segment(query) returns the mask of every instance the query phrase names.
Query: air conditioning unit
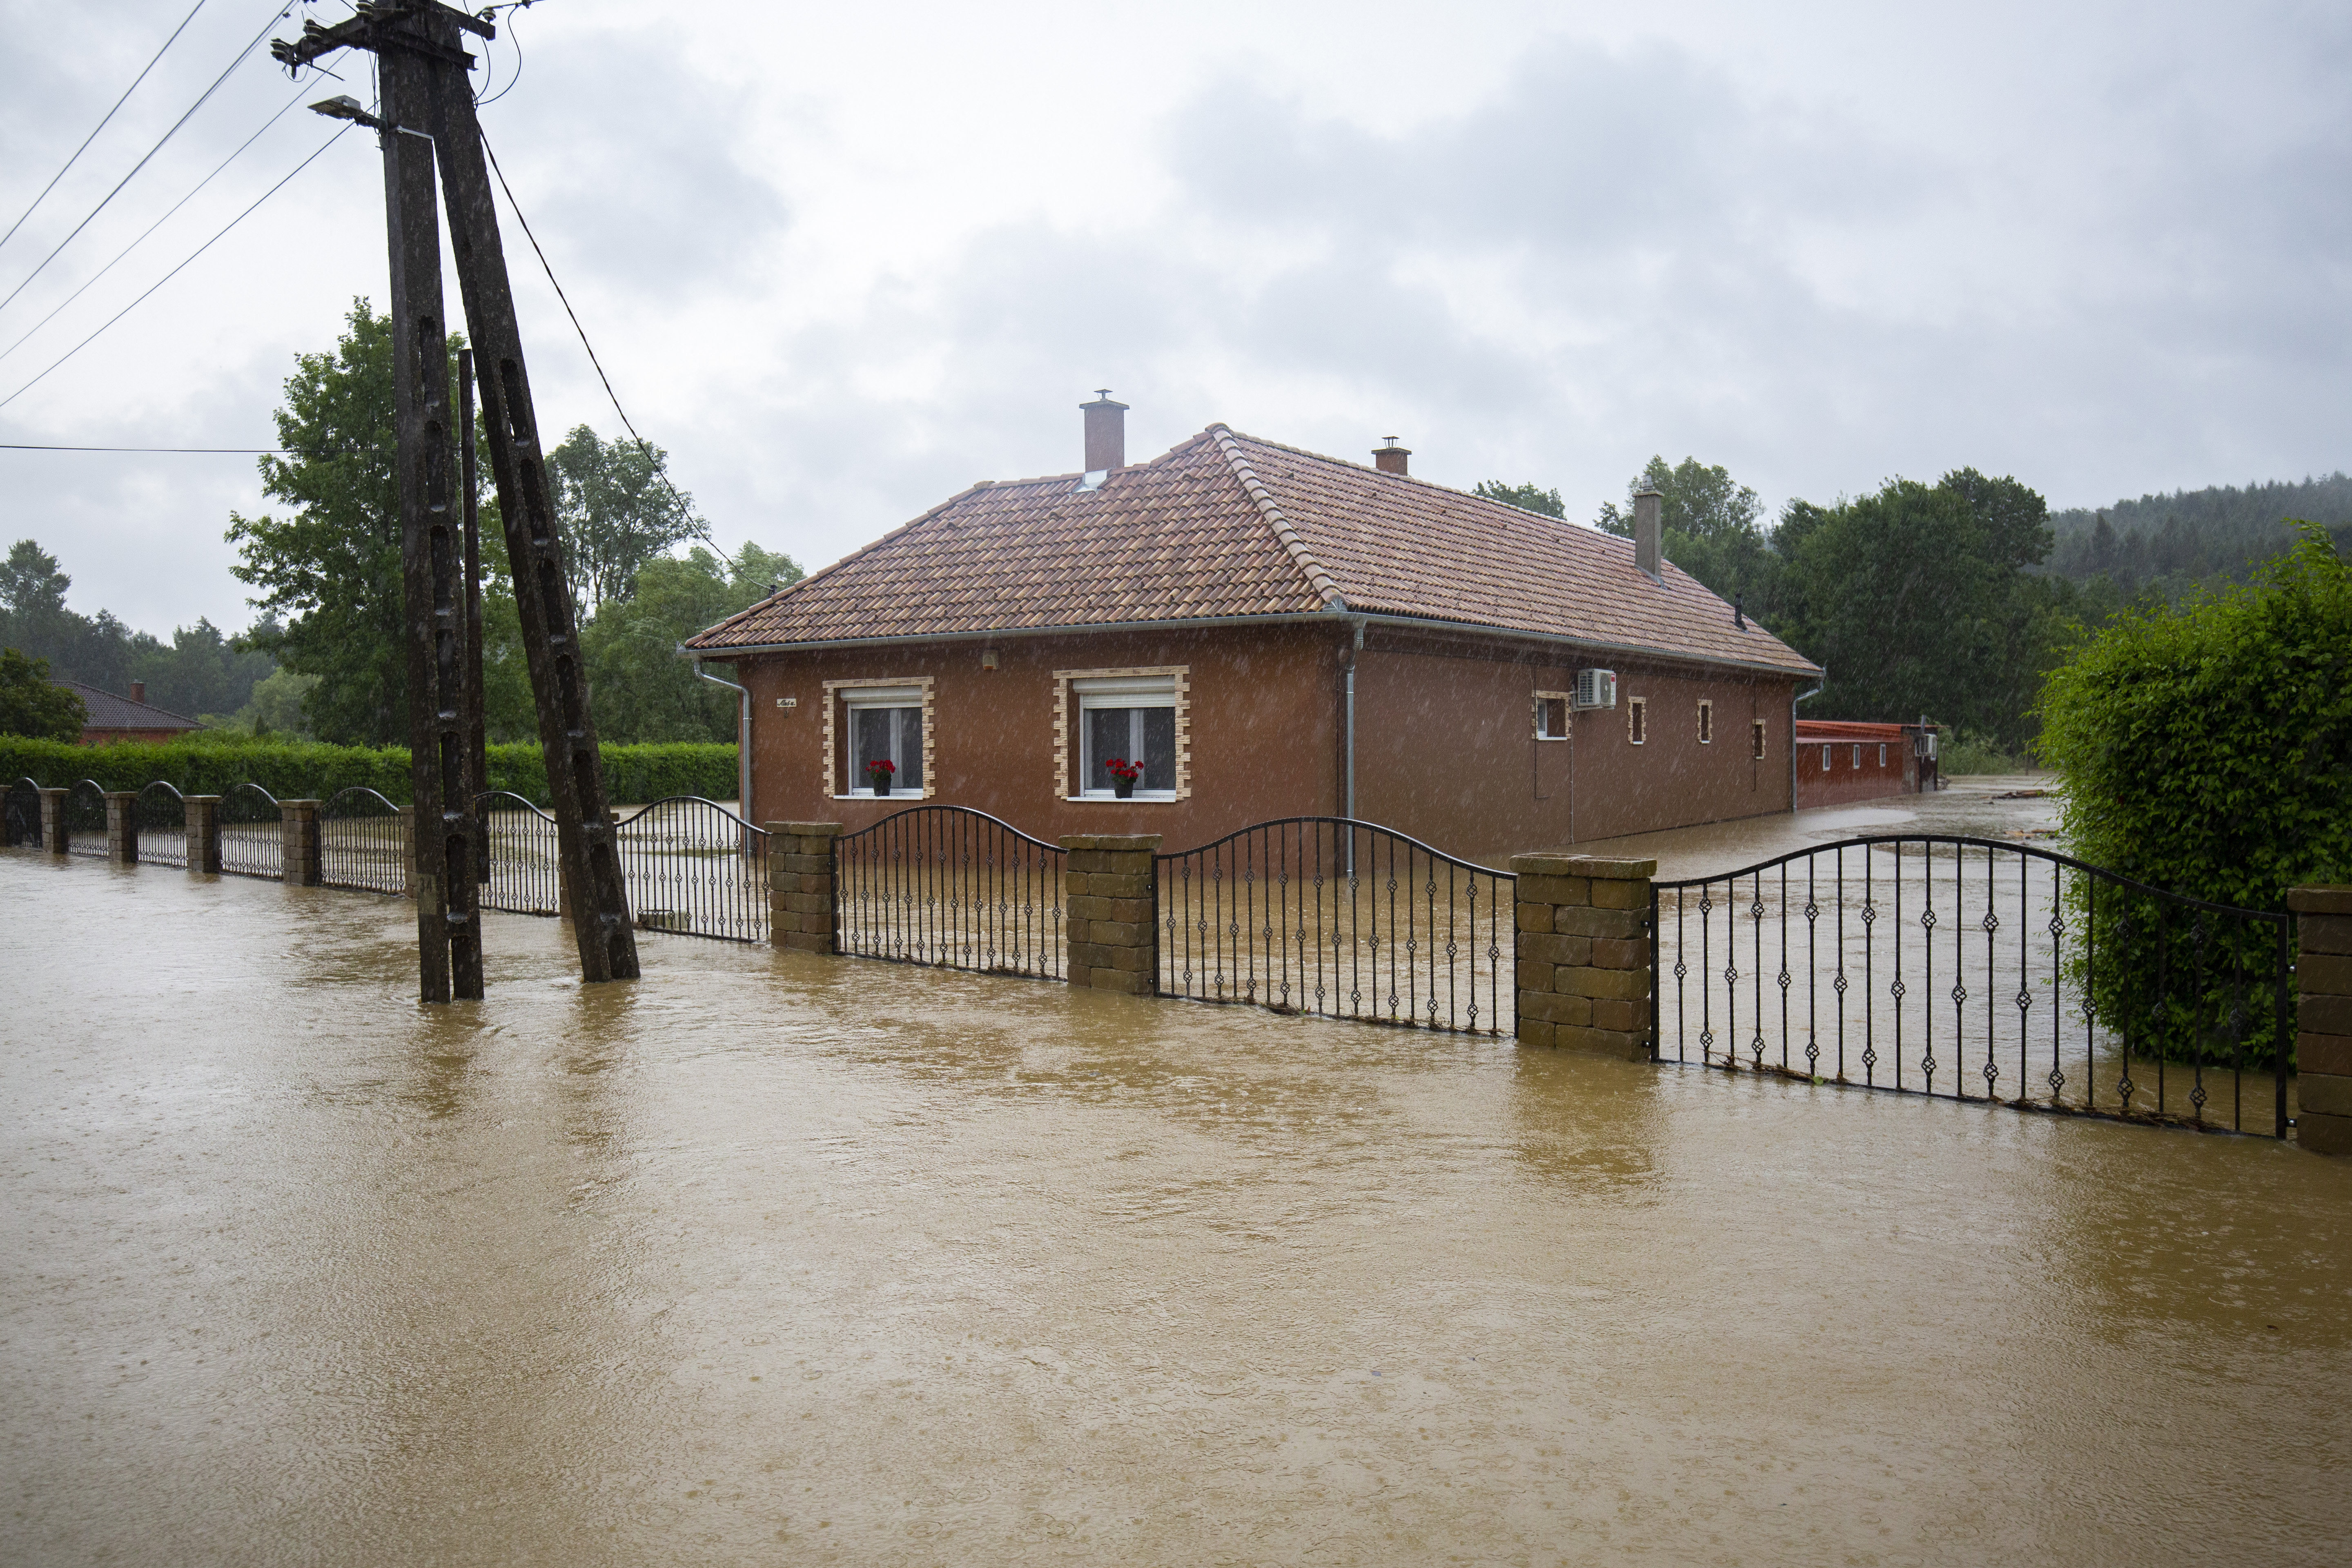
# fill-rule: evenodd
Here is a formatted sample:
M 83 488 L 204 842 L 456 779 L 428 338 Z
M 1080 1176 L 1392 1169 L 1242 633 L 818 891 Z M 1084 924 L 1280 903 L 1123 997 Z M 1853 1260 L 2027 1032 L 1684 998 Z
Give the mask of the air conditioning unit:
M 1574 704 L 1579 710 L 1614 709 L 1617 701 L 1617 678 L 1614 670 L 1589 668 L 1577 671 L 1575 679 Z

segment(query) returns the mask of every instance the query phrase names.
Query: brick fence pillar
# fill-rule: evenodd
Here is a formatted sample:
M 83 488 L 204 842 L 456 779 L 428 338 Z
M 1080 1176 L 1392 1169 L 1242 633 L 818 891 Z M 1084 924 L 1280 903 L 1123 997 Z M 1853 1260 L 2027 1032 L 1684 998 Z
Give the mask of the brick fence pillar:
M 219 875 L 221 859 L 219 809 L 220 795 L 194 795 L 184 796 L 184 807 L 186 868 L 192 872 Z
M 1065 894 L 1066 979 L 1073 985 L 1147 996 L 1156 993 L 1158 973 L 1156 853 L 1161 842 L 1161 835 L 1077 835 L 1058 839 L 1066 853 Z
M 282 879 L 287 885 L 319 886 L 323 882 L 320 832 L 320 813 L 322 802 L 315 799 L 280 800 L 282 832 Z
M 39 799 L 41 828 L 44 847 L 50 854 L 64 855 L 68 851 L 65 817 L 65 805 L 69 791 L 64 788 L 36 787 Z
M 2315 886 L 2289 889 L 2288 907 L 2297 917 L 2298 954 L 2295 962 L 2297 1093 L 2296 1140 L 2303 1148 L 2324 1154 L 2352 1155 L 2352 886 Z
M 844 828 L 840 823 L 774 822 L 763 825 L 769 835 L 770 925 L 772 945 L 815 953 L 831 954 L 838 952 L 835 901 L 834 845 Z
M 136 804 L 139 791 L 106 791 L 101 793 L 105 803 L 108 841 L 108 858 L 117 864 L 136 864 L 139 857 Z
M 1651 934 L 1647 929 L 1654 861 L 1547 854 L 1513 856 L 1509 866 L 1517 879 L 1516 941 L 1518 1039 L 1522 1042 L 1635 1060 L 1651 1059 Z

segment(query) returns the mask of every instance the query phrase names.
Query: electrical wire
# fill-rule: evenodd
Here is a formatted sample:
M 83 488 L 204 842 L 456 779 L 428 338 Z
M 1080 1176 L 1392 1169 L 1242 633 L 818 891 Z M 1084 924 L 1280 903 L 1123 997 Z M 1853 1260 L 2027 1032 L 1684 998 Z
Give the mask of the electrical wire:
M 504 86 L 497 93 L 487 99 L 477 99 L 477 109 L 497 101 L 512 90 L 519 82 L 522 70 L 522 48 L 513 16 L 509 16 L 506 26 L 506 37 L 514 47 L 516 57 L 512 71 Z M 515 10 L 520 7 L 511 5 L 503 7 L 493 5 L 485 8 L 481 15 L 486 20 L 500 9 Z M 526 8 L 535 0 L 519 0 L 520 8 Z M 483 51 L 486 67 L 489 58 L 487 47 Z M 485 89 L 491 84 L 486 79 Z
M 505 177 L 485 132 L 480 140 L 499 184 L 575 330 L 617 414 L 644 455 L 651 460 L 653 448 L 636 430 L 623 406 L 584 330 L 504 178 Z M 690 508 L 669 478 L 665 468 L 657 466 L 653 470 L 677 505 L 679 515 L 689 526 L 689 535 L 708 545 L 733 568 L 733 559 L 711 539 L 707 524 L 694 517 Z
M 79 236 L 203 106 L 236 69 L 250 56 L 279 21 L 292 14 L 293 5 L 281 6 L 274 0 L 269 19 L 213 82 L 65 238 L 0 302 L 0 310 L 4 310 L 75 237 Z
M 0 235 L 0 246 L 5 246 L 110 121 L 205 4 L 208 0 L 197 0 L 196 4 L 89 134 L 4 235 Z
M 0 398 L 0 407 L 5 407 L 56 370 L 177 275 L 326 152 L 341 135 L 352 128 L 351 121 L 341 125 L 320 146 L 223 227 L 152 285 L 59 358 L 5 398 Z
M 278 448 L 247 448 L 79 446 L 38 444 L 0 443 L 0 449 L 12 450 L 106 453 L 250 455 L 317 457 L 319 454 L 304 454 Z
M 5 359 L 132 251 L 215 178 L 312 89 L 306 86 L 201 181 L 136 238 L 5 349 L 0 349 L 0 360 Z

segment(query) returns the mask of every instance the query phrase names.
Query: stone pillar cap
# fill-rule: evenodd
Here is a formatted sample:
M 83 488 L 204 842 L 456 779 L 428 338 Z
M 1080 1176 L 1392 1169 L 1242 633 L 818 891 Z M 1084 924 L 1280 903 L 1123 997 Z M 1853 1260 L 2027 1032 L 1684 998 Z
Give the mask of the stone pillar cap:
M 1639 880 L 1654 879 L 1658 865 L 1654 858 L 1615 858 L 1553 853 L 1512 855 L 1508 863 L 1512 874 L 1575 877 L 1612 880 Z
M 2308 885 L 2287 889 L 2286 901 L 2289 910 L 2300 915 L 2352 915 L 2352 885 Z
M 1161 834 L 1139 835 L 1067 835 L 1057 839 L 1064 850 L 1093 850 L 1117 852 L 1156 852 L 1164 839 Z
M 795 837 L 822 837 L 837 836 L 842 833 L 845 825 L 835 822 L 769 822 L 761 825 L 763 830 L 771 834 Z

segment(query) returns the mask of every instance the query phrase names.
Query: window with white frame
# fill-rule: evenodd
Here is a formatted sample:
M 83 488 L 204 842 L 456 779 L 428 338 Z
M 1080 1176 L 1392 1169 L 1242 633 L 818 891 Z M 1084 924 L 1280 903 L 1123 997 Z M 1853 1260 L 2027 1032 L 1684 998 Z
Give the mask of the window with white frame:
M 1832 769 L 1832 747 L 1824 743 L 1821 748 L 1821 759 L 1822 771 L 1826 773 Z
M 1878 745 L 1877 765 L 1882 768 L 1887 766 L 1887 746 L 1883 742 Z
M 1069 682 L 1076 707 L 1077 795 L 1082 798 L 1116 798 L 1118 781 L 1110 771 L 1112 762 L 1142 768 L 1133 784 L 1132 798 L 1174 800 L 1177 788 L 1177 678 L 1172 674 L 1079 678 Z
M 892 765 L 887 776 L 889 795 L 922 795 L 924 783 L 923 689 L 919 686 L 852 686 L 839 691 L 845 735 L 840 780 L 842 795 L 872 796 L 877 794 L 872 763 L 887 762 Z
M 1713 739 L 1713 706 L 1711 700 L 1702 700 L 1697 703 L 1697 738 L 1701 744 L 1711 743 Z
M 1856 743 L 1852 747 L 1852 767 L 1858 772 L 1862 765 L 1862 744 Z
M 1570 733 L 1570 696 L 1566 693 L 1538 690 L 1533 694 L 1535 708 L 1535 735 L 1538 740 L 1566 740 Z

